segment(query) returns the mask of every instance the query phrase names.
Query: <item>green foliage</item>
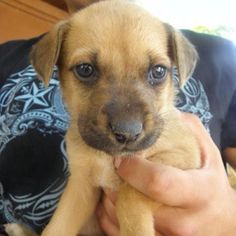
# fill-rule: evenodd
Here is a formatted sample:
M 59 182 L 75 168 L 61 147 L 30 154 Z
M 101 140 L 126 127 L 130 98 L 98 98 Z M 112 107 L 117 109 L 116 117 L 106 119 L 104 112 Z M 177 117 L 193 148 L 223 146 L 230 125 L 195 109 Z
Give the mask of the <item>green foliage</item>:
M 210 28 L 206 26 L 198 25 L 200 26 L 193 27 L 193 30 L 201 33 L 212 34 L 218 36 L 222 36 L 232 31 L 230 28 L 222 25 L 215 28 Z

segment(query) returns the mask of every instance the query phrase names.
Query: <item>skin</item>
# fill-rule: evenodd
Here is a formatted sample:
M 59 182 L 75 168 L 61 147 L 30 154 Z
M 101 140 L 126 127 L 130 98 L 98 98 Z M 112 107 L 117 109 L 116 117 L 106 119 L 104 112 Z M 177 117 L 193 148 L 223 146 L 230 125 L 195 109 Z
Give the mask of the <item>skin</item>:
M 211 235 L 218 236 L 225 235 L 230 236 L 236 235 L 236 227 L 235 223 L 236 209 L 236 192 L 230 185 L 227 178 L 219 151 L 208 134 L 198 118 L 189 114 L 183 113 L 181 116 L 183 120 L 194 132 L 200 146 L 203 163 L 201 169 L 183 171 L 175 168 L 154 163 L 141 159 L 135 158 L 129 161 L 123 160 L 118 165 L 117 173 L 126 181 L 140 191 L 151 198 L 166 205 L 158 210 L 155 215 L 155 225 L 157 230 L 156 235 L 166 235 L 170 236 L 185 235 L 204 236 Z M 119 236 L 119 228 L 115 213 L 116 194 L 106 190 L 102 202 L 98 207 L 97 211 L 100 223 L 105 233 L 110 236 Z
M 120 160 L 115 162 L 117 169 L 117 174 L 135 188 L 156 201 L 166 204 L 158 210 L 155 215 L 156 236 L 166 235 L 171 236 L 186 236 L 190 235 L 199 236 L 221 236 L 223 235 L 232 236 L 236 235 L 236 226 L 235 222 L 236 210 L 236 194 L 234 189 L 230 185 L 227 178 L 220 153 L 198 118 L 189 114 L 182 113 L 181 116 L 183 120 L 194 132 L 198 141 L 202 156 L 203 164 L 200 169 L 183 171 L 175 168 L 150 162 L 144 159 L 134 158 L 128 161 L 124 160 Z M 119 227 L 115 212 L 116 193 L 106 190 L 101 203 L 97 209 L 97 213 L 100 224 L 105 233 L 110 236 L 119 236 Z M 97 0 L 66 0 L 69 12 L 72 13 Z M 224 152 L 224 157 L 232 166 L 236 167 L 236 148 L 226 148 Z
M 224 159 L 234 168 L 236 169 L 236 148 L 230 147 L 228 147 L 224 150 L 223 155 Z

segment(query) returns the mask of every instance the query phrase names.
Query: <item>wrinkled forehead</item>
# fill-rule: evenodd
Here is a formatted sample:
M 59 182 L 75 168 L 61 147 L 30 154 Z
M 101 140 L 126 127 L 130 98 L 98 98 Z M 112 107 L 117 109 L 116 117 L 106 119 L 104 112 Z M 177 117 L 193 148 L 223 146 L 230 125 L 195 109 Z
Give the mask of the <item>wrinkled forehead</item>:
M 112 63 L 113 60 L 117 63 L 122 60 L 132 61 L 145 60 L 152 60 L 152 57 L 159 61 L 168 60 L 168 45 L 167 33 L 164 24 L 139 7 L 132 4 L 125 5 L 100 3 L 89 7 L 74 15 L 70 22 L 70 29 L 66 38 L 66 46 L 70 61 L 73 65 L 73 61 L 93 60 L 93 58 L 98 57 L 103 58 L 104 63 Z

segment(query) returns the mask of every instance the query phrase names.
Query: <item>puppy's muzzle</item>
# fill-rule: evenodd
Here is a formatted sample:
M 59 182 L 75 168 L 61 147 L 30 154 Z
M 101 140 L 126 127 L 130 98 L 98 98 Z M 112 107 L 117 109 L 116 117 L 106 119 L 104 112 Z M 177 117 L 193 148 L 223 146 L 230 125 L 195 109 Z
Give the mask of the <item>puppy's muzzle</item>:
M 91 108 L 89 115 L 81 116 L 78 123 L 80 133 L 84 141 L 90 146 L 96 149 L 104 151 L 112 155 L 121 155 L 129 153 L 133 153 L 150 147 L 156 140 L 159 136 L 162 130 L 162 123 L 160 119 L 158 119 L 156 114 L 151 112 L 144 103 L 137 99 L 132 101 L 122 96 L 122 99 L 114 99 L 100 106 L 103 108 L 93 111 Z

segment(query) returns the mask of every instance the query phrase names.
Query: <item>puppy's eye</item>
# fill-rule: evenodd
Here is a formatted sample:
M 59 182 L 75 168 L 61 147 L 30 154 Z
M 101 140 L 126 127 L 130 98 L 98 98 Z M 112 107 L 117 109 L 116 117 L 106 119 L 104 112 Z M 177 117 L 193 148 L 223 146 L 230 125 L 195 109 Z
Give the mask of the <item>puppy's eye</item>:
M 87 63 L 84 63 L 74 66 L 73 71 L 76 77 L 82 81 L 87 82 L 85 81 L 89 82 L 92 82 L 96 77 L 96 71 L 95 69 L 91 64 Z
M 162 82 L 166 79 L 167 75 L 167 68 L 164 66 L 160 65 L 156 65 L 154 66 L 149 70 L 148 75 L 148 82 L 153 86 L 158 84 Z

